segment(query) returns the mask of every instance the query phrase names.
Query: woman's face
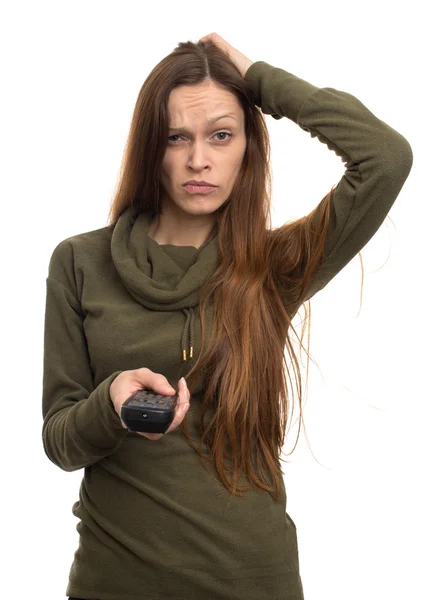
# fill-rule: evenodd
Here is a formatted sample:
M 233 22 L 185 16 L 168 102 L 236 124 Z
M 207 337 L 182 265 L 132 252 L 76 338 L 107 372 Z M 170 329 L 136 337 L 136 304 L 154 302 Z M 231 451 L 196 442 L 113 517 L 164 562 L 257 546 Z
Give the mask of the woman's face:
M 244 113 L 235 95 L 212 81 L 200 84 L 179 86 L 171 91 L 168 105 L 170 130 L 162 166 L 162 183 L 165 195 L 163 200 L 164 210 L 167 202 L 170 210 L 182 217 L 189 215 L 208 215 L 216 211 L 229 197 L 242 163 L 246 147 L 246 139 L 244 127 Z M 183 186 L 187 180 L 205 181 L 218 186 L 209 194 L 192 194 Z M 211 123 L 216 117 L 223 117 Z

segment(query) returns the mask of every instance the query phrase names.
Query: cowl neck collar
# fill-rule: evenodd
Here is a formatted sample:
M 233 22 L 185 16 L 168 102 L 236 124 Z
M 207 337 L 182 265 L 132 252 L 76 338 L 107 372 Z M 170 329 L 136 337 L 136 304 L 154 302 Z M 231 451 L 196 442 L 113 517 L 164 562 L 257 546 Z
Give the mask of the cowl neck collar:
M 149 309 L 160 311 L 182 310 L 186 317 L 182 335 L 182 358 L 187 360 L 187 346 L 192 357 L 196 316 L 194 308 L 199 305 L 200 290 L 203 284 L 215 271 L 219 254 L 218 249 L 218 232 L 205 244 L 199 248 L 191 246 L 160 245 L 148 235 L 151 218 L 150 213 L 140 212 L 134 217 L 130 206 L 120 216 L 114 227 L 111 240 L 111 253 L 114 265 L 124 285 L 135 300 Z M 187 333 L 189 340 L 187 345 Z

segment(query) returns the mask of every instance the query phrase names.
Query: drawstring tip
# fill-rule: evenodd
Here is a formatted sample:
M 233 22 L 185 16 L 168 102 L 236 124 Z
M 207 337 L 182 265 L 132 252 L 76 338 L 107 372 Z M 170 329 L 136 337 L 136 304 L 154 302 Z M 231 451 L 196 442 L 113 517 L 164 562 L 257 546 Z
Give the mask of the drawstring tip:
M 187 350 L 183 349 L 183 361 L 186 361 L 187 359 L 186 351 Z M 189 358 L 192 358 L 193 356 L 193 347 L 191 346 L 189 350 L 190 351 Z

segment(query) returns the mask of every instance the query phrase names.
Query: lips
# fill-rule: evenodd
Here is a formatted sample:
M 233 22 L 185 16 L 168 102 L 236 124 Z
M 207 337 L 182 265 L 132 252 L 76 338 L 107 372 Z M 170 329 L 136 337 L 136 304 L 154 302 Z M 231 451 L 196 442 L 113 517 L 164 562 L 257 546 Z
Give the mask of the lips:
M 211 193 L 217 189 L 217 186 L 211 185 L 201 185 L 185 184 L 184 187 L 187 192 L 191 194 L 206 195 Z
M 184 185 L 200 186 L 205 187 L 218 187 L 213 184 L 209 183 L 208 183 L 204 181 L 200 181 L 198 182 L 193 180 L 185 183 Z

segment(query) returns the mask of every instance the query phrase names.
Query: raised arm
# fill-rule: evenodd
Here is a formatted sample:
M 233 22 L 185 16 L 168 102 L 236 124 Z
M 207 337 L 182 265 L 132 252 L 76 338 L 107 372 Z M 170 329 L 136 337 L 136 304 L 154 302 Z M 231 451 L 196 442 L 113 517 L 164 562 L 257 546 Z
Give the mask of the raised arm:
M 256 105 L 260 106 L 263 113 L 272 115 L 276 119 L 289 118 L 341 157 L 346 166 L 345 173 L 337 185 L 331 202 L 330 219 L 325 242 L 323 263 L 301 301 L 306 301 L 325 286 L 368 242 L 379 229 L 408 177 L 413 163 L 412 149 L 405 137 L 377 117 L 359 100 L 351 94 L 330 87 L 320 88 L 280 68 L 275 67 L 263 61 L 253 63 L 247 71 L 245 78 L 253 92 Z M 283 282 L 285 264 L 281 261 L 277 266 L 279 281 Z M 321 201 L 315 210 L 318 216 Z

